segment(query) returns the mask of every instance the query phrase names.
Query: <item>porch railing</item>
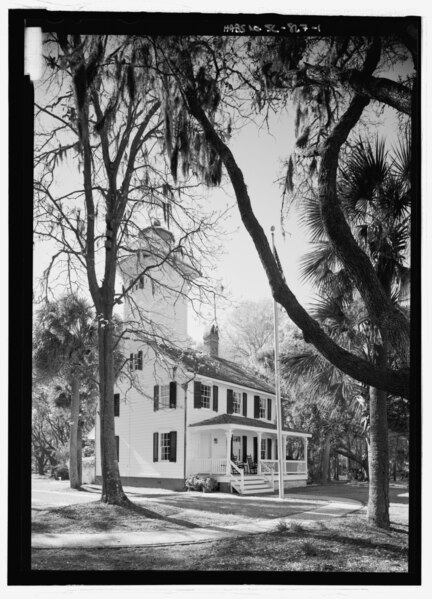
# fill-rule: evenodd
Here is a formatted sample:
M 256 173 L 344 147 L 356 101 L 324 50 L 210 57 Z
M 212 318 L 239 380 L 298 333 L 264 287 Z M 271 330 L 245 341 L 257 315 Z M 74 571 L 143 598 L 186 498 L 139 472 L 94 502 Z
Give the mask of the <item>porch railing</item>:
M 226 474 L 226 458 L 195 458 L 191 464 L 191 470 L 194 474 L 198 473 L 219 474 Z
M 244 491 L 244 469 L 240 468 L 232 461 L 230 463 L 231 467 L 230 480 L 235 482 L 238 483 L 238 477 L 236 474 L 232 474 L 234 470 L 239 476 L 240 474 L 240 485 L 241 493 L 245 492 Z
M 305 474 L 307 470 L 306 467 L 306 461 L 292 460 L 286 460 L 284 463 L 284 470 L 283 474 Z M 271 471 L 275 474 L 279 474 L 279 464 L 278 460 L 261 460 L 261 469 L 262 473 Z

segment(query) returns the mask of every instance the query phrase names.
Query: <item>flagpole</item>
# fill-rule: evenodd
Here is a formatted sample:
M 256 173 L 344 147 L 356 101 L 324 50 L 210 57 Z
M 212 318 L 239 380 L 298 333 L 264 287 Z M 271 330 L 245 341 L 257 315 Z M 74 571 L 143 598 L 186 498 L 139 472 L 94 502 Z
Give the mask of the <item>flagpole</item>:
M 282 423 L 282 411 L 280 391 L 280 376 L 279 353 L 279 341 L 278 306 L 277 302 L 274 299 L 274 356 L 275 378 L 276 402 L 277 439 L 278 455 L 279 485 L 279 499 L 284 499 L 284 472 L 283 467 L 284 463 L 283 454 Z M 275 247 L 274 236 L 275 227 L 271 226 L 273 253 L 275 257 L 277 256 Z

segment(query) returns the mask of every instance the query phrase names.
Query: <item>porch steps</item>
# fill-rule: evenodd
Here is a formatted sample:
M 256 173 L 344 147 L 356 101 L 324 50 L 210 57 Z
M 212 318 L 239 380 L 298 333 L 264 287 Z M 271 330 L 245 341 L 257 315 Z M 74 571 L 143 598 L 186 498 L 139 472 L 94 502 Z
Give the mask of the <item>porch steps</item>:
M 242 492 L 240 480 L 235 479 L 231 479 L 231 488 L 239 494 L 245 495 L 249 494 L 268 493 L 273 493 L 274 490 L 269 483 L 264 477 L 256 476 L 246 476 L 244 479 L 244 488 Z

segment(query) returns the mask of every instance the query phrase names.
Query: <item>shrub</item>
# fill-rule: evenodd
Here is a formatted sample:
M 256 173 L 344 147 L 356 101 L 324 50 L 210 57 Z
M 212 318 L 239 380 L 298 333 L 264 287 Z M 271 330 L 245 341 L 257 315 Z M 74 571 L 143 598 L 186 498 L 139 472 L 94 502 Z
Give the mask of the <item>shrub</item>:
M 202 488 L 203 492 L 213 492 L 217 491 L 219 487 L 219 483 L 213 478 L 209 477 L 204 480 L 204 482 Z
M 69 480 L 69 470 L 67 466 L 63 464 L 57 466 L 53 468 L 52 472 L 52 476 L 57 480 Z
M 302 526 L 302 525 L 296 522 L 291 522 L 290 525 L 290 531 L 296 533 L 305 531 L 304 530 Z
M 285 533 L 289 531 L 289 527 L 286 521 L 280 520 L 277 524 L 275 528 L 275 532 L 280 533 L 280 534 Z
M 219 487 L 219 484 L 214 478 L 208 477 L 205 478 L 197 476 L 191 476 L 186 479 L 185 484 L 187 490 L 198 491 L 207 492 L 205 493 L 217 491 Z

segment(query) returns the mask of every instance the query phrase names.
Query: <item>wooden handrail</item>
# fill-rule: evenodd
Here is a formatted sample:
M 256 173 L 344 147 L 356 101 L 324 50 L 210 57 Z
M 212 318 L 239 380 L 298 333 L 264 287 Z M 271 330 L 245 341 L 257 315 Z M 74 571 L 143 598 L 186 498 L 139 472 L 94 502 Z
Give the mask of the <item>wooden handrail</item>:
M 244 488 L 244 470 L 240 468 L 232 461 L 230 461 L 231 467 L 232 468 L 234 468 L 240 475 L 240 480 L 241 490 L 243 494 Z M 230 469 L 230 478 L 234 478 L 232 474 L 232 472 Z

